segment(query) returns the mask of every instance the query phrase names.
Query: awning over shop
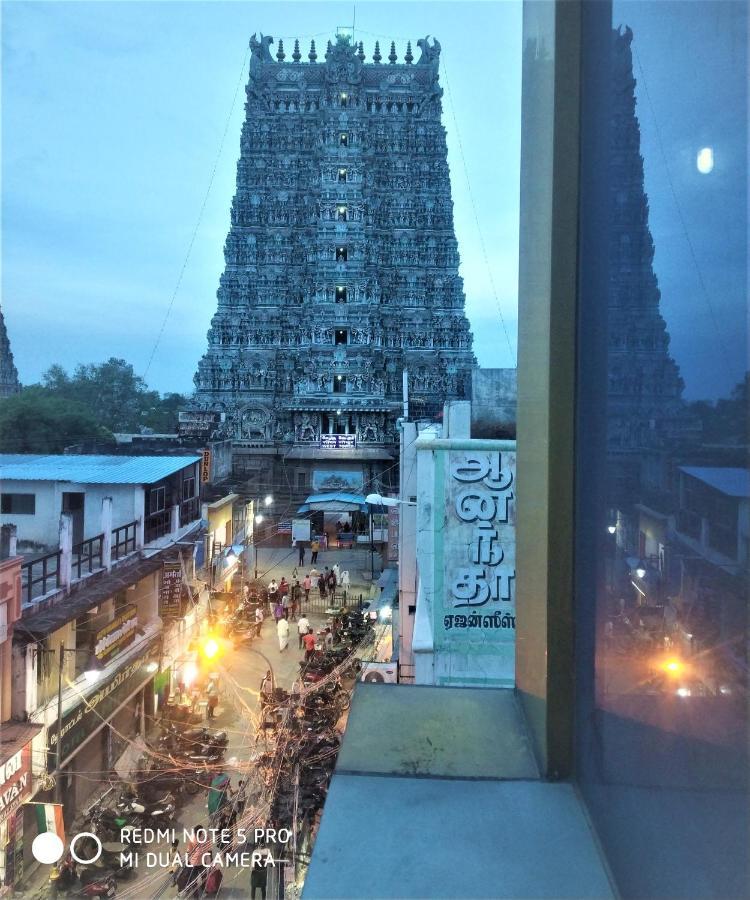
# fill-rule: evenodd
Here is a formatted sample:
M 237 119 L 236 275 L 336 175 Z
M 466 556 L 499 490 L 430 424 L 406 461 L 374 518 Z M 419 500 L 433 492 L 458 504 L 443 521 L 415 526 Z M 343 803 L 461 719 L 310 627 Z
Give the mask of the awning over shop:
M 298 508 L 298 513 L 303 513 L 311 511 L 357 511 L 367 513 L 369 508 L 363 495 L 341 492 L 331 492 L 329 493 L 317 494 L 308 496 L 304 504 Z
M 0 765 L 12 757 L 26 746 L 43 728 L 42 724 L 28 723 L 3 723 L 0 727 Z

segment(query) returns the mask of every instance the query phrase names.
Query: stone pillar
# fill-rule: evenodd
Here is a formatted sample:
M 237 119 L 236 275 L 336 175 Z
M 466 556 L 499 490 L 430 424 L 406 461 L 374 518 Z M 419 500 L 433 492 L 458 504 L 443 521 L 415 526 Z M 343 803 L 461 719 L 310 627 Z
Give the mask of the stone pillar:
M 112 531 L 113 527 L 112 514 L 112 506 L 113 502 L 112 497 L 104 497 L 102 500 L 101 523 L 101 531 L 103 535 L 102 550 L 102 564 L 108 571 L 111 570 L 112 558 Z
M 59 547 L 62 552 L 60 557 L 59 566 L 59 576 L 60 586 L 65 588 L 69 587 L 72 579 L 72 552 L 73 526 L 72 515 L 65 513 L 60 515 L 59 536 Z
M 17 556 L 17 525 L 10 523 L 0 525 L 0 559 L 9 559 Z

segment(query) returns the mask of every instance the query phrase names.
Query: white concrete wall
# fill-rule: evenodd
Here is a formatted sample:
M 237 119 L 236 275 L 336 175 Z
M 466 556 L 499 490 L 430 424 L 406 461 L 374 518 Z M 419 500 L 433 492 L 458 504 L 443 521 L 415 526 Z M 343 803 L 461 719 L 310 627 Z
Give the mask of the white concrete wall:
M 102 501 L 104 497 L 112 497 L 112 523 L 115 528 L 137 519 L 143 512 L 143 490 L 141 486 L 127 485 L 90 485 L 65 482 L 4 480 L 2 484 L 2 493 L 33 493 L 36 498 L 35 515 L 0 514 L 0 524 L 13 523 L 17 525 L 19 542 L 32 542 L 45 546 L 57 546 L 63 494 L 69 492 L 84 493 L 84 540 L 101 533 L 102 515 Z
M 400 498 L 403 502 L 399 509 L 399 662 L 404 666 L 413 666 L 412 641 L 415 615 L 409 613 L 409 608 L 416 606 L 417 586 L 416 534 L 416 507 L 406 505 L 411 497 L 417 495 L 416 447 L 417 427 L 414 422 L 405 422 L 401 434 L 400 473 Z
M 417 683 L 427 683 L 493 687 L 514 685 L 515 627 L 515 442 L 460 438 L 437 439 L 431 434 L 421 434 L 416 442 L 417 471 L 416 555 L 418 574 L 418 597 L 412 644 Z M 448 428 L 452 418 L 458 432 L 465 432 L 464 410 L 447 410 Z

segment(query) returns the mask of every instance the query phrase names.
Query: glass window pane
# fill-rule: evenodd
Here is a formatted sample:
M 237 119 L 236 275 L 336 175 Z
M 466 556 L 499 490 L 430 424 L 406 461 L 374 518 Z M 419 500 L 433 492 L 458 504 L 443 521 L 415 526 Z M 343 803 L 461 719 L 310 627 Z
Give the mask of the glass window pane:
M 594 219 L 605 223 L 582 264 L 579 467 L 578 678 L 578 773 L 622 896 L 728 897 L 745 895 L 748 882 L 748 538 L 750 534 L 750 497 L 747 461 L 747 6 L 732 2 L 623 2 L 614 2 L 611 43 L 586 35 L 583 50 L 608 76 L 606 104 L 592 84 L 584 84 L 584 156 L 596 164 L 582 173 L 582 229 Z M 594 143 L 606 134 L 606 152 L 596 157 Z M 607 299 L 586 287 L 599 279 Z

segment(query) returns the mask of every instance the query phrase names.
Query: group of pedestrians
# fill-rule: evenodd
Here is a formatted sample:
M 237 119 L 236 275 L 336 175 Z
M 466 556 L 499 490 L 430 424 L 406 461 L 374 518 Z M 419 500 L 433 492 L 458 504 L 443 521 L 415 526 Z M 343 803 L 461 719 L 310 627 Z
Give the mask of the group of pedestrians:
M 320 548 L 320 542 L 317 538 L 313 538 L 310 543 L 311 559 L 311 564 L 314 565 L 317 561 Z M 304 542 L 298 542 L 298 564 L 301 568 L 305 564 L 306 546 Z

